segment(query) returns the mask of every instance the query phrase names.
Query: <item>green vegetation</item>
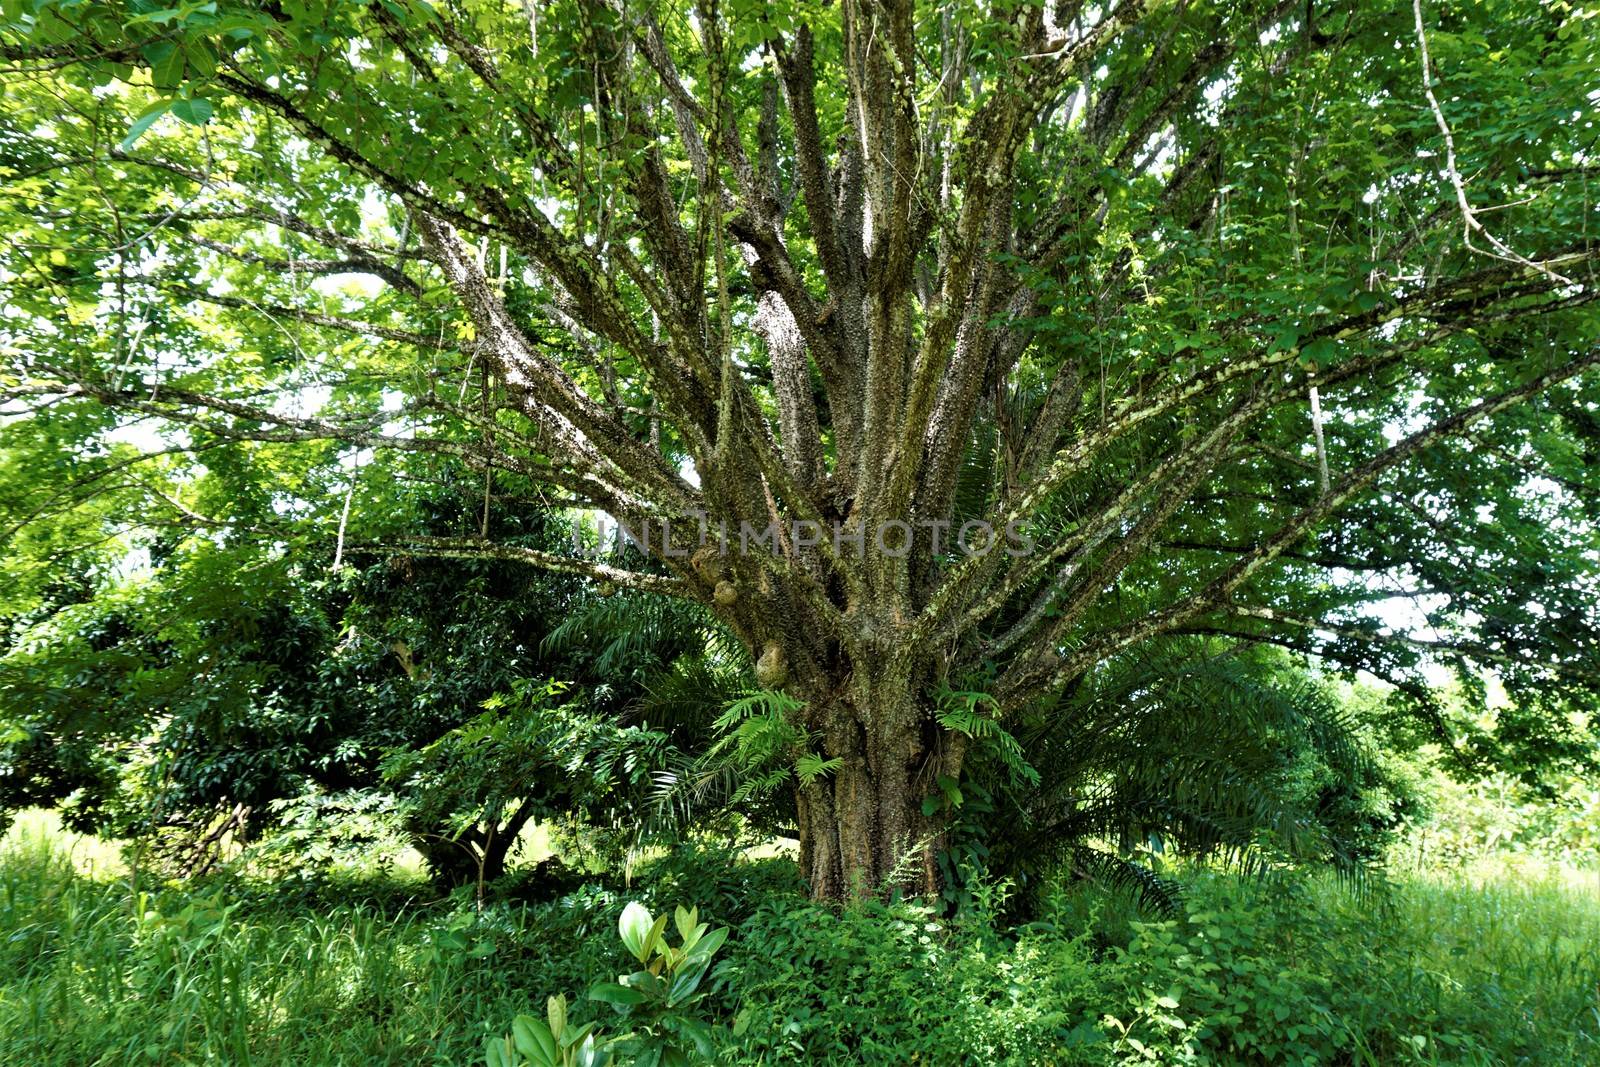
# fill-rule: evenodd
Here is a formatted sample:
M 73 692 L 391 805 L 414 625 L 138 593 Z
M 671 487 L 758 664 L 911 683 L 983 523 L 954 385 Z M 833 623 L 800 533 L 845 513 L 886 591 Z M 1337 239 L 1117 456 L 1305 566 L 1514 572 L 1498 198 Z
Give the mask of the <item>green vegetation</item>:
M 0 1065 L 477 1063 L 489 1067 L 689 1067 L 700 1064 L 1600 1065 L 1600 57 L 1598 0 L 255 0 L 0 0 L 0 983 Z
M 570 1026 L 625 1033 L 629 1018 L 582 993 L 637 964 L 615 934 L 627 901 L 669 911 L 676 900 L 707 900 L 706 917 L 731 929 L 699 1004 L 720 1063 L 1120 1063 L 1585 1064 L 1600 1060 L 1600 875 L 1533 861 L 1490 863 L 1450 875 L 1416 870 L 1360 893 L 1322 876 L 1262 882 L 1209 873 L 1194 880 L 1180 917 L 1140 916 L 1123 897 L 1079 884 L 1052 891 L 1036 920 L 1015 929 L 978 910 L 950 920 L 924 905 L 867 903 L 838 912 L 806 903 L 787 861 L 667 857 L 646 866 L 628 888 L 606 879 L 551 898 L 504 896 L 477 913 L 467 898 L 437 899 L 420 881 L 379 877 L 340 882 L 224 880 L 131 893 L 127 871 L 83 871 L 85 850 L 29 818 L 0 845 L 0 1062 L 46 1066 L 138 1063 L 323 1064 L 467 1064 L 482 1061 L 483 1045 L 562 994 Z
M 1522 780 L 1595 771 L 1600 322 L 1592 170 L 1600 119 L 1594 0 L 1308 0 L 773 0 L 8 0 L 0 11 L 0 374 L 3 807 L 66 802 L 78 826 L 149 840 L 181 870 L 212 865 L 217 841 L 275 830 L 286 811 L 398 816 L 433 870 L 454 883 L 492 880 L 522 825 L 552 818 L 620 831 L 613 853 L 727 812 L 795 838 L 811 895 L 835 902 L 891 891 L 957 900 L 975 863 L 1030 897 L 1056 863 L 1138 881 L 1123 861 L 1152 835 L 1190 854 L 1256 854 L 1353 870 L 1405 813 L 1367 753 L 1436 742 L 1466 769 Z M 1382 704 L 1351 717 L 1269 658 L 1387 682 Z M 1485 728 L 1484 672 L 1513 696 Z M 1440 701 L 1430 669 L 1457 677 L 1458 700 Z M 667 779 L 671 819 L 644 811 Z

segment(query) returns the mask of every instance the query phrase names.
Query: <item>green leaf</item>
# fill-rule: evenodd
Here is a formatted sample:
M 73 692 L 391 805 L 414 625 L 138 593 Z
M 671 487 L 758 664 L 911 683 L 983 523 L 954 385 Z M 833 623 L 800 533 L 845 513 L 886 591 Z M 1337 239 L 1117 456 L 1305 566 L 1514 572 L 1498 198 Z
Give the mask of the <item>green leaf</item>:
M 714 930 L 700 938 L 689 951 L 686 958 L 691 960 L 708 959 L 714 955 L 727 939 L 729 931 L 725 926 Z
M 609 1052 L 604 1051 L 604 1046 L 597 1045 L 594 1037 L 590 1034 L 579 1048 L 578 1055 L 576 1059 L 576 1067 L 604 1067 L 611 1063 L 611 1056 Z
M 648 998 L 641 990 L 616 983 L 601 983 L 589 988 L 588 999 L 621 1007 L 643 1004 Z
M 158 89 L 171 90 L 178 88 L 182 81 L 186 66 L 186 60 L 183 50 L 175 44 L 168 42 L 146 49 L 145 55 L 151 60 L 151 74 L 152 82 Z
M 165 99 L 149 106 L 137 116 L 119 147 L 121 151 L 127 152 L 139 138 L 163 115 L 169 110 L 173 102 Z
M 645 962 L 661 943 L 662 939 L 669 917 L 665 913 L 656 919 L 646 936 L 644 946 L 644 956 L 639 958 L 641 962 Z
M 564 996 L 558 994 L 547 999 L 547 1014 L 550 1033 L 559 1044 L 566 1026 L 566 1002 Z
M 709 960 L 702 959 L 675 974 L 670 987 L 667 1000 L 669 1007 L 676 1007 L 691 997 L 703 979 L 709 968 Z
M 560 1038 L 560 1043 L 564 1049 L 583 1044 L 587 1040 L 592 1041 L 590 1034 L 595 1028 L 596 1023 L 590 1022 L 577 1027 L 566 1026 Z
M 711 1027 L 699 1019 L 685 1017 L 679 1020 L 679 1030 L 688 1037 L 701 1057 L 709 1060 L 714 1052 Z
M 550 1030 L 543 1021 L 524 1015 L 518 1015 L 513 1022 L 513 1037 L 518 1051 L 537 1067 L 554 1067 L 558 1064 L 557 1047 Z
M 172 103 L 171 112 L 180 119 L 193 125 L 204 125 L 210 120 L 213 114 L 213 106 L 207 99 L 180 99 Z
M 1310 369 L 1321 369 L 1331 365 L 1337 353 L 1337 344 L 1329 338 L 1319 338 L 1304 347 L 1300 354 L 1300 361 Z
M 1280 352 L 1293 350 L 1299 343 L 1299 332 L 1296 328 L 1288 327 L 1275 334 L 1269 348 L 1269 354 L 1276 354 Z
M 628 949 L 641 963 L 646 962 L 649 956 L 648 940 L 653 924 L 653 919 L 648 909 L 638 902 L 630 902 L 625 907 L 619 918 L 618 930 L 621 938 Z

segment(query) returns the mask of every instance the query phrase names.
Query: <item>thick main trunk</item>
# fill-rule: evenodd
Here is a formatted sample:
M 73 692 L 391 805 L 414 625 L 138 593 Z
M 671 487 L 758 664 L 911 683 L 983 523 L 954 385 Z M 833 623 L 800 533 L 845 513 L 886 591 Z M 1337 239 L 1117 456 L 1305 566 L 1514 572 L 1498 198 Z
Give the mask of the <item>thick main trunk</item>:
M 899 890 L 931 895 L 939 889 L 936 859 L 940 831 L 939 820 L 922 815 L 920 798 L 912 799 L 905 776 L 875 776 L 866 766 L 839 770 L 833 777 L 800 789 L 799 802 L 801 864 L 815 900 L 855 899 Z
M 854 704 L 837 704 L 825 709 L 820 717 L 825 757 L 841 761 L 834 771 L 798 788 L 797 801 L 802 869 L 815 899 L 835 901 L 899 892 L 932 896 L 940 889 L 938 858 L 948 818 L 938 787 L 938 777 L 959 775 L 962 741 L 939 729 L 925 710 L 908 699 L 887 699 L 881 690 Z M 931 815 L 925 811 L 924 800 L 934 796 Z

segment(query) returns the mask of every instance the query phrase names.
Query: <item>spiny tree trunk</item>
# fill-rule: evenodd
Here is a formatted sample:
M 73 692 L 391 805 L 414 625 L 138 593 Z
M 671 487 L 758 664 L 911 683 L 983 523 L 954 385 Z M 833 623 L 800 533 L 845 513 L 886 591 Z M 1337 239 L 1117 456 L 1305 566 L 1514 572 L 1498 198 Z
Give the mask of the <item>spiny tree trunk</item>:
M 947 806 L 940 794 L 939 778 L 959 776 L 964 739 L 937 726 L 927 703 L 902 686 L 890 688 L 868 679 L 850 698 L 820 702 L 806 715 L 823 741 L 821 754 L 838 768 L 796 788 L 802 869 L 816 897 L 835 900 L 899 890 L 930 895 L 939 891 L 938 854 L 943 845 Z
M 1381 4 L 1338 10 L 1298 2 L 951 5 L 935 20 L 908 0 L 782 5 L 784 18 L 732 25 L 717 0 L 679 4 L 575 0 L 541 22 L 541 42 L 506 4 L 341 7 L 337 25 L 274 4 L 241 16 L 271 65 L 202 39 L 214 19 L 135 27 L 117 7 L 88 1 L 6 56 L 52 76 L 64 63 L 139 63 L 171 52 L 159 106 L 193 111 L 189 99 L 223 94 L 238 148 L 216 130 L 179 163 L 153 161 L 139 181 L 182 186 L 138 217 L 171 220 L 174 205 L 223 188 L 244 206 L 182 216 L 182 227 L 224 227 L 205 239 L 204 270 L 248 269 L 261 293 L 157 281 L 156 292 L 243 320 L 357 334 L 409 355 L 387 376 L 360 361 L 351 391 L 373 410 L 301 417 L 261 401 L 253 373 L 206 380 L 147 338 L 135 361 L 84 371 L 79 356 L 33 360 L 17 377 L 24 394 L 96 399 L 202 430 L 205 440 L 331 437 L 552 487 L 568 502 L 647 529 L 651 568 L 485 541 L 482 537 L 372 541 L 349 550 L 504 558 L 695 601 L 739 636 L 757 662 L 761 683 L 803 701 L 796 720 L 823 756 L 840 762 L 801 790 L 801 840 L 814 893 L 832 899 L 901 885 L 932 889 L 940 824 L 920 813 L 940 776 L 958 777 L 964 738 L 950 736 L 929 713 L 934 688 L 976 676 L 995 715 L 1050 697 L 1109 658 L 1180 631 L 1302 645 L 1322 623 L 1286 611 L 1328 589 L 1295 565 L 1410 576 L 1385 543 L 1352 560 L 1347 532 L 1317 540 L 1332 518 L 1392 492 L 1400 468 L 1600 362 L 1592 334 L 1561 317 L 1596 299 L 1588 211 L 1566 197 L 1514 255 L 1480 258 L 1460 244 L 1465 197 L 1417 172 L 1416 158 L 1444 156 L 1457 173 L 1466 139 L 1437 131 L 1405 94 L 1434 99 Z M 1474 152 L 1473 198 L 1508 206 L 1561 195 L 1587 147 L 1553 143 Z M 286 297 L 259 275 L 366 270 L 391 289 L 353 314 Z M 1350 164 L 1348 142 L 1323 136 L 1349 102 L 1389 108 L 1394 164 L 1385 174 Z M 1326 173 L 1314 202 L 1238 146 L 1258 140 Z M 1311 388 L 1350 408 L 1314 464 L 1305 460 Z M 958 523 L 980 519 L 996 537 L 1027 533 L 1027 551 L 953 552 Z M 254 252 L 286 229 L 325 253 L 286 261 Z M 748 552 L 684 535 L 706 526 L 737 539 L 745 527 L 777 535 Z M 362 225 L 377 197 L 395 206 L 393 230 L 376 239 Z M 99 128 L 87 146 L 95 202 L 106 196 Z M 390 391 L 411 390 L 406 433 L 391 431 Z M 1500 332 L 1492 358 L 1457 347 L 1481 328 Z M 1383 432 L 1424 411 L 1433 419 L 1395 441 Z M 1554 323 L 1547 337 L 1532 328 L 1525 352 L 1507 324 Z M 296 162 L 310 153 L 317 169 L 300 189 Z M 293 130 L 279 170 L 262 160 Z

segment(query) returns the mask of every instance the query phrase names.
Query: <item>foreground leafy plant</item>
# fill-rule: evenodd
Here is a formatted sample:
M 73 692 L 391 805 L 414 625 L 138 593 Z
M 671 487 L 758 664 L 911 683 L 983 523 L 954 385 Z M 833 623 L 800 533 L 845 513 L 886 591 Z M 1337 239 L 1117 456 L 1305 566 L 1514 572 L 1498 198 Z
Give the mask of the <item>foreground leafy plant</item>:
M 729 935 L 726 927 L 713 930 L 699 921 L 697 909 L 676 908 L 674 920 L 681 944 L 671 947 L 665 935 L 667 915 L 653 918 L 647 908 L 635 902 L 626 906 L 618 922 L 621 938 L 643 969 L 619 977 L 617 983 L 604 983 L 591 988 L 589 998 L 612 1004 L 631 1026 L 631 1032 L 617 1041 L 620 1050 L 632 1053 L 632 1062 L 644 1067 L 672 1067 L 693 1062 L 695 1055 L 710 1058 L 714 1047 L 712 1026 L 693 1011 L 705 994 L 699 991 L 715 955 Z
M 618 919 L 619 936 L 642 969 L 590 988 L 588 999 L 611 1004 L 628 1024 L 627 1032 L 604 1039 L 594 1023 L 568 1026 L 565 996 L 552 996 L 547 1003 L 547 1022 L 523 1014 L 514 1020 L 512 1035 L 488 1041 L 485 1056 L 489 1067 L 606 1067 L 617 1052 L 639 1067 L 678 1067 L 711 1057 L 715 1047 L 713 1026 L 694 1012 L 704 994 L 699 990 L 729 932 L 725 927 L 712 930 L 698 919 L 698 910 L 678 907 L 673 918 L 681 943 L 674 948 L 665 937 L 668 916 L 653 917 L 644 905 L 631 901 Z
M 547 1022 L 525 1015 L 515 1018 L 512 1036 L 489 1040 L 486 1046 L 487 1067 L 516 1067 L 526 1063 L 538 1067 L 606 1067 L 613 1062 L 606 1042 L 598 1041 L 593 1022 L 574 1027 L 568 1025 L 565 996 L 559 994 L 547 1000 Z

